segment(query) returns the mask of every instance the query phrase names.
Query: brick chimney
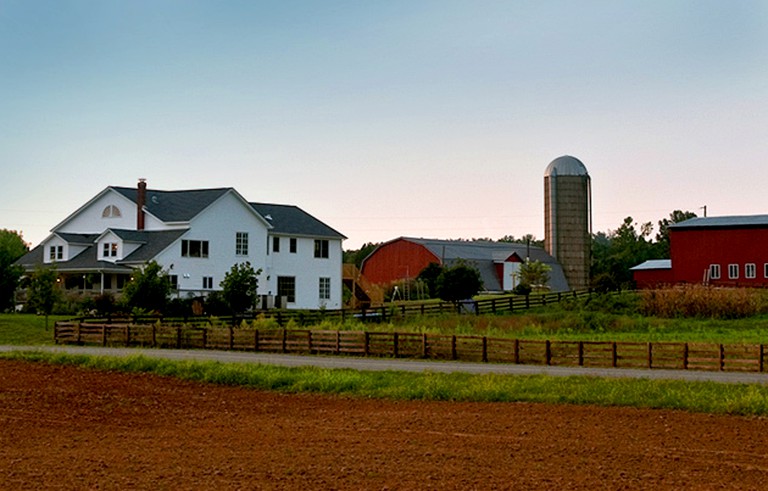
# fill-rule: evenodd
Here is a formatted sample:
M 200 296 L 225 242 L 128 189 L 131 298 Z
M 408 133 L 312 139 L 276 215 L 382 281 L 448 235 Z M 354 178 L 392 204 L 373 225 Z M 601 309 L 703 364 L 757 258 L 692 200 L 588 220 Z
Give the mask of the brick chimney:
M 146 179 L 140 178 L 138 183 L 137 192 L 137 224 L 136 226 L 137 230 L 144 230 L 145 224 L 145 220 L 144 207 L 146 203 Z

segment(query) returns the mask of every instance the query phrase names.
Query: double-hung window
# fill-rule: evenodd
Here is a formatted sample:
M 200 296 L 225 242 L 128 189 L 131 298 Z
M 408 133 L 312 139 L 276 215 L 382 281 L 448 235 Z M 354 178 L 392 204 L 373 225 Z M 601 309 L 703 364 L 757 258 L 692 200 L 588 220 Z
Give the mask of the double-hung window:
M 752 279 L 756 278 L 756 265 L 753 263 L 747 263 L 745 266 L 745 278 Z
M 314 258 L 329 258 L 329 240 L 314 240 Z
M 720 264 L 711 264 L 710 267 L 710 279 L 720 279 L 721 275 L 721 271 Z
M 248 256 L 248 232 L 237 232 L 236 235 L 235 254 L 239 256 Z
M 203 289 L 213 289 L 213 277 L 208 276 L 204 276 L 203 279 Z
M 319 277 L 319 300 L 330 300 L 331 296 L 331 278 L 327 277 Z
M 739 277 L 739 265 L 737 264 L 729 264 L 728 267 L 728 271 L 729 279 L 738 279 Z
M 102 250 L 102 257 L 116 257 L 118 249 L 118 243 L 103 243 Z
M 51 246 L 49 249 L 49 258 L 52 262 L 53 261 L 63 260 L 63 248 L 62 244 L 57 246 Z
M 290 238 L 289 245 L 289 252 L 292 253 L 296 253 L 297 251 L 297 239 L 295 238 Z

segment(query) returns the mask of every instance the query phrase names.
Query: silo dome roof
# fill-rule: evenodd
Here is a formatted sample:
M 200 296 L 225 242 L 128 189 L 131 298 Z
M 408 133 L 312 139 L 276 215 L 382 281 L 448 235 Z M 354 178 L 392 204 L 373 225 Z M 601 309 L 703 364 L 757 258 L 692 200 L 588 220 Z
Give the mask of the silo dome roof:
M 552 176 L 589 176 L 585 166 L 581 161 L 574 157 L 566 155 L 553 160 L 547 167 L 545 171 L 545 177 Z

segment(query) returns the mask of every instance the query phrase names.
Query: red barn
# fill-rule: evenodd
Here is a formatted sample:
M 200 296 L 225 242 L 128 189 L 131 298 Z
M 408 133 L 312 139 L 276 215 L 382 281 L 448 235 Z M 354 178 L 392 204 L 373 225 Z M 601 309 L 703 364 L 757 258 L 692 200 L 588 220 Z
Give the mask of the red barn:
M 717 286 L 768 287 L 768 215 L 747 216 L 701 217 L 687 220 L 670 226 L 670 260 L 667 268 L 663 262 L 650 261 L 632 268 L 635 281 L 641 289 L 663 284 L 697 283 Z
M 450 265 L 459 260 L 463 260 L 479 270 L 485 291 L 496 292 L 513 290 L 515 283 L 515 274 L 519 269 L 520 264 L 527 258 L 547 264 L 551 268 L 549 286 L 552 291 L 568 291 L 568 284 L 561 266 L 556 260 L 541 248 L 524 244 L 480 241 L 458 241 L 402 237 L 385 243 L 376 248 L 363 262 L 361 268 L 362 273 L 370 282 L 381 285 L 387 285 L 398 281 L 415 279 L 423 269 L 431 263 Z

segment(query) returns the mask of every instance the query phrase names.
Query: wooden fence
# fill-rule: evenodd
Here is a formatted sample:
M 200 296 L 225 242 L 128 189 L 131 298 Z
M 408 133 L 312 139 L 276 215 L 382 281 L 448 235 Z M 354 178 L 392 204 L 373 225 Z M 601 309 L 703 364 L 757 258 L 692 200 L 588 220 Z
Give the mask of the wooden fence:
M 581 291 L 559 292 L 524 296 L 511 295 L 463 301 L 456 304 L 449 302 L 436 302 L 397 304 L 390 304 L 373 308 L 328 310 L 287 310 L 277 309 L 258 311 L 237 317 L 219 317 L 215 319 L 220 323 L 238 326 L 244 320 L 249 321 L 259 316 L 268 319 L 274 319 L 280 327 L 285 326 L 292 321 L 299 326 L 316 325 L 325 320 L 336 322 L 355 319 L 365 322 L 388 322 L 393 319 L 411 317 L 421 315 L 437 315 L 447 313 L 458 313 L 479 315 L 514 312 L 561 302 L 566 299 L 584 298 L 592 295 L 591 289 Z M 163 323 L 180 323 L 202 325 L 212 325 L 212 318 L 205 316 L 178 318 L 167 318 L 146 315 L 127 318 L 80 318 L 81 322 L 109 323 L 116 322 L 150 323 L 159 321 Z
M 301 354 L 317 354 L 411 358 L 539 365 L 629 368 L 653 368 L 764 372 L 765 345 L 722 344 L 667 342 L 652 343 L 630 342 L 564 341 L 508 339 L 472 336 L 387 332 L 346 331 L 294 329 L 273 329 L 265 330 L 223 327 L 201 327 L 178 325 L 57 322 L 54 329 L 55 343 L 60 344 L 86 344 L 108 346 L 129 346 L 186 349 L 212 349 Z

